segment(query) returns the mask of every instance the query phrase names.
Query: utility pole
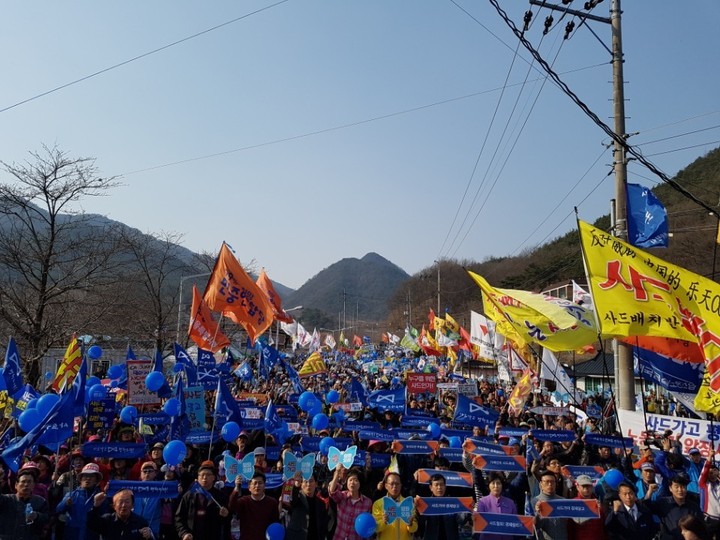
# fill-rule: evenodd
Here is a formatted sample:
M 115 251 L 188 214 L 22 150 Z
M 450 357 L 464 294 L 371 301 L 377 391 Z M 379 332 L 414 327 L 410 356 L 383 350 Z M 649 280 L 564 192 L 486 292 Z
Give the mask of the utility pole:
M 551 5 L 542 0 L 530 0 L 530 4 L 558 11 L 585 19 L 606 23 L 611 26 L 612 36 L 613 95 L 614 111 L 614 131 L 622 140 L 626 139 L 625 117 L 624 78 L 623 67 L 624 61 L 622 45 L 621 16 L 621 0 L 611 0 L 610 19 L 571 9 L 566 6 Z M 630 346 L 615 339 L 614 345 L 615 357 L 615 377 L 617 404 L 619 409 L 635 411 L 635 393 L 633 360 Z M 627 164 L 624 145 L 616 140 L 614 144 L 615 204 L 614 235 L 623 240 L 627 240 L 627 213 L 626 198 Z M 593 8 L 603 0 L 591 0 L 585 3 L 586 8 Z

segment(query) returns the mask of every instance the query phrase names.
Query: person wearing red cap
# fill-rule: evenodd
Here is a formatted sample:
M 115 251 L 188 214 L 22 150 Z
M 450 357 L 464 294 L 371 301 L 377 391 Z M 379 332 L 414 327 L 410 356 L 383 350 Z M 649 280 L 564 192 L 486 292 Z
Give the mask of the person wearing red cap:
M 95 532 L 87 529 L 87 515 L 93 509 L 94 497 L 99 491 L 99 483 L 103 479 L 98 464 L 90 463 L 83 467 L 78 476 L 80 486 L 64 497 L 61 502 L 57 505 L 56 512 L 65 517 L 64 540 L 97 540 L 100 536 Z
M 39 540 L 43 531 L 49 520 L 48 504 L 45 499 L 33 494 L 36 482 L 36 469 L 29 467 L 23 467 L 18 473 L 15 489 L 16 493 L 12 495 L 0 495 L 0 538 L 4 538 L 16 540 Z

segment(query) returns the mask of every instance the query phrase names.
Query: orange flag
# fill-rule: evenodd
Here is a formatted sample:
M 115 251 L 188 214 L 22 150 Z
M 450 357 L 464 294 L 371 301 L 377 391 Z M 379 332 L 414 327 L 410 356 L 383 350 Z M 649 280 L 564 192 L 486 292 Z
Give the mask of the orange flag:
M 687 341 L 675 338 L 667 338 L 651 336 L 632 336 L 634 337 L 620 338 L 618 339 L 632 346 L 637 346 L 678 360 L 682 360 L 693 363 L 704 363 L 703 351 L 697 343 Z
M 73 335 L 64 355 L 63 359 L 58 369 L 54 380 L 51 386 L 54 391 L 58 392 L 62 389 L 63 385 L 67 387 L 72 383 L 75 377 L 78 372 L 82 362 L 82 354 L 79 342 L 74 334 Z
M 431 308 L 428 313 L 429 327 L 428 329 L 432 331 L 433 330 L 435 329 L 435 320 L 436 316 L 432 308 Z
M 265 293 L 273 309 L 275 319 L 289 324 L 293 322 L 293 318 L 283 310 L 280 296 L 277 294 L 271 281 L 263 268 L 256 282 L 257 286 Z
M 231 252 L 226 243 L 223 244 L 205 290 L 204 299 L 210 309 L 220 312 L 237 324 L 243 326 L 252 342 L 272 325 L 274 313 L 273 308 L 264 292 L 254 283 Z
M 226 346 L 230 345 L 230 340 L 219 330 L 217 322 L 213 318 L 210 310 L 200 294 L 196 286 L 193 285 L 193 297 L 190 323 L 188 331 L 188 336 L 202 349 L 211 351 L 214 353 Z

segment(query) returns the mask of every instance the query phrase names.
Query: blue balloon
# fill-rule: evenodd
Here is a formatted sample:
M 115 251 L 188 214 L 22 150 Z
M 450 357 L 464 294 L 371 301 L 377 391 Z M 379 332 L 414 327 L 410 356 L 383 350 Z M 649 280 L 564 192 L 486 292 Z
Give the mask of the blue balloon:
M 322 414 L 323 407 L 321 402 L 317 400 L 315 400 L 313 405 L 312 407 L 308 412 L 309 417 L 313 417 L 319 414 Z
M 285 528 L 279 523 L 271 523 L 266 530 L 266 540 L 284 540 L 285 536 Z
M 172 369 L 174 373 L 179 373 L 184 370 L 184 366 L 182 364 L 178 363 L 176 363 L 173 367 Z
M 240 428 L 238 424 L 234 421 L 230 421 L 223 425 L 221 432 L 222 438 L 227 442 L 234 442 L 240 434 Z
M 90 400 L 97 401 L 104 399 L 107 395 L 107 390 L 102 384 L 98 384 L 93 386 L 89 389 L 88 394 Z
M 185 458 L 187 452 L 185 444 L 182 441 L 174 440 L 168 443 L 163 450 L 163 457 L 166 463 L 171 466 L 175 466 L 180 465 Z
M 324 455 L 327 455 L 329 451 L 329 448 L 334 445 L 334 439 L 331 437 L 324 437 L 320 440 L 319 444 L 319 448 L 320 452 Z
M 328 427 L 329 423 L 329 420 L 328 416 L 322 413 L 319 413 L 314 416 L 312 420 L 312 427 L 316 430 L 322 430 Z
M 55 394 L 45 394 L 39 397 L 35 408 L 38 412 L 40 416 L 40 420 L 46 417 L 55 403 L 59 401 L 60 397 Z
M 135 406 L 130 405 L 123 407 L 120 413 L 120 420 L 127 424 L 134 424 L 134 423 L 138 416 L 138 412 Z
M 173 417 L 177 416 L 181 411 L 181 405 L 180 401 L 176 398 L 169 398 L 163 406 L 163 411 L 170 416 Z
M 23 431 L 28 432 L 37 426 L 41 422 L 43 418 L 37 409 L 27 409 L 21 413 L 18 419 L 18 423 L 20 427 Z
M 121 365 L 113 365 L 108 369 L 107 373 L 107 377 L 111 379 L 118 379 L 122 377 L 123 373 L 123 369 Z
M 450 448 L 461 448 L 462 446 L 462 442 L 459 436 L 453 436 L 449 437 L 449 444 Z
M 340 397 L 339 393 L 335 390 L 331 390 L 326 394 L 326 399 L 328 403 L 333 404 L 338 402 Z
M 103 352 L 101 347 L 97 345 L 93 345 L 88 349 L 87 354 L 90 359 L 95 360 L 96 360 L 102 357 Z
M 441 434 L 441 429 L 439 425 L 437 423 L 431 422 L 427 427 L 427 431 L 429 431 L 431 435 L 432 438 L 435 439 L 439 438 Z
M 356 517 L 355 522 L 355 530 L 358 535 L 363 538 L 368 538 L 372 536 L 376 531 L 377 525 L 373 516 L 373 515 L 367 512 L 363 512 Z
M 317 401 L 314 395 L 310 391 L 306 391 L 299 395 L 298 404 L 300 408 L 304 411 L 309 412 L 313 407 Z
M 45 378 L 48 380 L 52 378 L 53 377 L 53 373 L 49 371 L 45 373 Z
M 86 381 L 86 388 L 90 388 L 95 385 L 97 384 L 101 384 L 101 380 L 96 376 L 90 376 Z
M 119 384 L 118 380 L 112 380 L 110 383 L 111 388 L 116 388 L 120 385 Z
M 162 372 L 156 371 L 152 371 L 147 375 L 145 380 L 145 384 L 148 390 L 152 392 L 157 392 L 162 386 L 165 382 L 165 378 Z
M 624 476 L 620 470 L 614 469 L 609 469 L 604 475 L 603 479 L 607 485 L 613 489 L 617 489 L 618 485 L 624 480 Z
M 31 409 L 35 409 L 37 405 L 38 399 L 39 398 L 33 398 L 28 402 L 26 406 L 26 410 Z

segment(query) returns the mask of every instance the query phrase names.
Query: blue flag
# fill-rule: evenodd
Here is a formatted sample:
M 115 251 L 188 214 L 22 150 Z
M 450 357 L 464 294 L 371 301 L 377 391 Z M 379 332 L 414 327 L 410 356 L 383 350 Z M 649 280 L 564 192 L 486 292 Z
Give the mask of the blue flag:
M 349 397 L 351 402 L 360 402 L 363 406 L 367 406 L 367 391 L 360 381 L 354 377 L 351 378 Z
M 246 361 L 233 372 L 235 376 L 244 381 L 247 382 L 251 381 L 253 377 L 253 373 L 252 369 L 247 361 Z
M 171 419 L 170 434 L 170 439 L 184 441 L 189 431 L 189 420 L 187 414 L 183 382 L 181 377 L 178 377 L 175 392 L 175 397 L 180 401 L 180 413 Z
M 70 392 L 73 396 L 73 412 L 74 416 L 85 416 L 86 400 L 86 387 L 87 373 L 88 369 L 86 356 L 83 353 L 80 367 L 74 381 Z
M 195 386 L 198 381 L 198 375 L 197 368 L 195 364 L 181 345 L 177 343 L 174 343 L 174 353 L 176 360 L 176 364 L 182 365 L 187 377 L 188 386 Z
M 670 392 L 676 392 L 696 394 L 702 381 L 703 373 L 699 364 L 677 361 L 669 357 L 638 347 L 633 347 L 633 352 L 636 363 L 636 372 L 645 379 L 658 384 Z
M 50 410 L 45 418 L 41 421 L 24 436 L 4 450 L 0 457 L 13 472 L 17 472 L 24 452 L 29 448 L 37 444 L 47 444 L 56 443 L 71 436 L 73 432 L 73 409 L 72 405 L 74 397 L 73 392 L 68 392 L 60 397 Z M 46 437 L 42 442 L 41 437 Z
M 627 215 L 628 237 L 629 243 L 637 247 L 645 248 L 658 247 L 667 247 L 669 238 L 668 229 L 667 212 L 664 206 L 654 195 L 651 190 L 638 184 L 627 183 Z
M 243 423 L 242 414 L 238 405 L 224 381 L 220 378 L 218 379 L 216 396 L 214 414 L 215 418 L 223 419 L 227 422 L 233 421 L 242 427 Z
M 269 400 L 266 410 L 264 421 L 264 429 L 267 434 L 273 433 L 280 429 L 282 425 L 282 421 L 276 409 L 271 400 Z
M 489 408 L 481 406 L 462 394 L 458 394 L 455 412 L 454 421 L 467 424 L 476 425 L 494 425 L 497 421 L 499 417 L 499 412 Z
M 372 408 L 377 408 L 378 411 L 382 412 L 389 411 L 398 413 L 402 413 L 405 409 L 405 388 L 399 388 L 394 390 L 378 390 L 371 393 L 368 397 L 368 405 Z
M 300 378 L 298 373 L 288 360 L 283 359 L 282 361 L 291 383 L 296 394 L 302 394 L 305 390 L 301 383 Z
M 203 388 L 207 391 L 215 389 L 219 378 L 219 374 L 213 353 L 199 348 L 198 351 L 197 365 L 198 381 Z
M 270 371 L 280 360 L 278 351 L 274 348 L 268 344 L 260 340 L 258 340 L 256 344 L 256 349 L 259 353 L 262 361 Z
M 20 355 L 15 341 L 13 337 L 10 336 L 6 352 L 3 374 L 9 396 L 13 396 L 21 390 L 24 386 L 21 368 L 20 365 Z

